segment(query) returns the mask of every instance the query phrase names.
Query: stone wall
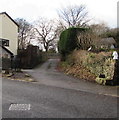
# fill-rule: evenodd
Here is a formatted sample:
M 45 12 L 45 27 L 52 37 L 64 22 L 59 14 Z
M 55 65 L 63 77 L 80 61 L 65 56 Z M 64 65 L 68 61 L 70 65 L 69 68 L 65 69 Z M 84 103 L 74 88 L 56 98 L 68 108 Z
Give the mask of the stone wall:
M 112 52 L 104 52 L 96 53 L 90 52 L 83 50 L 79 50 L 77 51 L 78 50 L 74 51 L 70 57 L 70 61 L 69 62 L 73 64 L 78 64 L 83 66 L 96 76 L 96 79 L 95 79 L 98 83 L 103 84 L 105 84 L 107 80 L 112 80 L 114 76 L 115 64 L 115 60 L 112 59 Z

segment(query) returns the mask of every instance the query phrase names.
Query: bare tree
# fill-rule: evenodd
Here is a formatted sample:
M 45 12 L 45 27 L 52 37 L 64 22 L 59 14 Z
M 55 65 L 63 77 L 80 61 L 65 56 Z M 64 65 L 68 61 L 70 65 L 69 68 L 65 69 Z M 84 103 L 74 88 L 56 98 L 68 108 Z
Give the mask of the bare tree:
M 115 40 L 117 44 L 118 49 L 119 47 L 119 28 L 110 28 L 110 29 L 102 33 L 101 37 L 113 37 Z
M 22 18 L 17 18 L 15 21 L 17 22 L 19 26 L 18 37 L 18 49 L 22 49 L 26 48 L 27 45 L 30 44 L 31 37 L 34 35 L 32 35 L 33 33 L 31 31 L 32 27 L 33 26 L 24 19 Z
M 73 26 L 75 27 L 80 26 L 86 26 L 86 24 L 91 20 L 87 19 L 87 17 L 88 13 L 85 6 L 83 5 L 79 5 L 81 6 L 69 6 L 66 8 L 64 8 L 58 11 L 58 13 L 59 17 L 64 24 L 66 24 L 66 26 L 70 27 L 74 27 Z
M 77 43 L 80 49 L 82 49 L 86 50 L 90 47 L 91 47 L 93 51 L 97 45 L 98 44 L 100 39 L 101 39 L 99 35 L 96 34 L 93 30 L 88 28 L 86 31 L 78 32 L 77 35 L 78 42 Z
M 108 31 L 109 31 L 109 27 L 105 24 L 107 23 L 101 23 L 97 24 L 94 24 L 90 25 L 90 29 L 92 29 L 92 32 L 98 35 L 99 36 L 104 33 Z
M 102 37 L 106 37 L 106 33 L 110 32 L 109 31 L 109 30 L 108 26 L 104 23 L 99 23 L 101 24 L 93 24 L 89 26 L 88 30 L 81 32 L 80 31 L 77 35 L 78 41 L 78 46 L 82 49 L 87 49 L 91 46 L 95 47 L 96 48 L 97 47 L 98 49 L 98 45 Z
M 57 31 L 57 26 L 53 20 L 48 20 L 44 18 L 40 18 L 39 20 L 35 22 L 35 26 L 34 31 L 36 34 L 38 40 L 41 45 L 42 43 L 46 52 L 50 49 L 49 48 L 54 46 L 56 42 L 55 40 L 57 39 L 57 35 L 58 29 Z

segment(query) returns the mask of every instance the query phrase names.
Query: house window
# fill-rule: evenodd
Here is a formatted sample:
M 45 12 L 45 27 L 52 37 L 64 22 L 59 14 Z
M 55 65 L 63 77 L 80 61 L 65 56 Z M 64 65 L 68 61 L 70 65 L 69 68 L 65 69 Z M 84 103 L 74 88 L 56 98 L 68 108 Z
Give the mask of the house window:
M 5 46 L 9 46 L 9 40 L 3 39 L 2 40 L 2 45 Z

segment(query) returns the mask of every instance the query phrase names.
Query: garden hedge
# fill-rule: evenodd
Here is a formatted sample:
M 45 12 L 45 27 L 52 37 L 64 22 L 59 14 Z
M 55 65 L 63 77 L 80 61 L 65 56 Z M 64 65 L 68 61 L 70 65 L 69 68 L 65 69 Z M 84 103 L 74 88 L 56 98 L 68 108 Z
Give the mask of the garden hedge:
M 86 28 L 70 28 L 68 29 L 67 29 L 61 33 L 59 42 L 58 43 L 58 47 L 59 51 L 62 56 L 62 59 L 65 59 L 67 55 L 71 53 L 74 49 L 78 48 L 77 39 L 78 41 L 77 36 L 77 32 L 81 32 L 87 30 Z

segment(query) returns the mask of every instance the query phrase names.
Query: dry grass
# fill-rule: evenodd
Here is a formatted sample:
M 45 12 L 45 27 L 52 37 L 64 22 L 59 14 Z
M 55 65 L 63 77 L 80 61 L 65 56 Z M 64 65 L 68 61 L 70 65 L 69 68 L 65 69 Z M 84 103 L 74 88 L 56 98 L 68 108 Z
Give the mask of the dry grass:
M 110 79 L 111 79 L 114 73 L 114 62 L 111 56 L 112 56 L 112 52 L 104 52 L 96 53 L 90 52 L 83 50 L 75 50 L 74 52 L 67 57 L 67 61 L 62 63 L 61 62 L 61 67 L 63 71 L 65 71 L 66 74 L 73 75 L 75 77 L 92 81 L 95 81 L 96 77 L 97 77 L 101 74 L 105 74 L 106 77 Z

